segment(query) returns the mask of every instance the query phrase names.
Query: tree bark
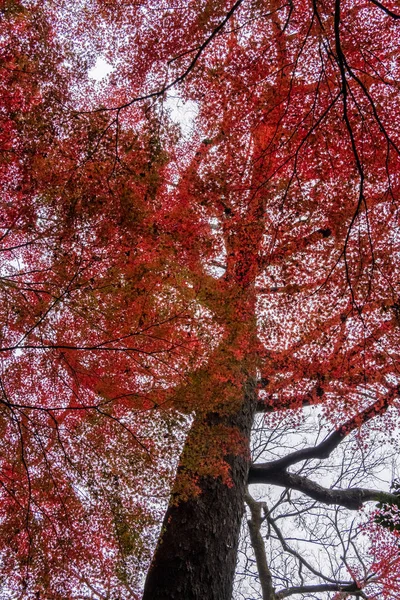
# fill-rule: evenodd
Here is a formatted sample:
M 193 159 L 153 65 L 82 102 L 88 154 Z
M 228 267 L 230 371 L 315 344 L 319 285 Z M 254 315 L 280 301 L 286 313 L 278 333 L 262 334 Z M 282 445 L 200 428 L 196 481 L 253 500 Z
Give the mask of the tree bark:
M 143 600 L 231 600 L 241 520 L 243 516 L 250 454 L 241 453 L 224 457 L 230 467 L 231 487 L 223 482 L 220 477 L 202 476 L 197 483 L 201 490 L 200 494 L 185 501 L 171 502 L 164 519 L 161 535 L 146 579 Z M 248 445 L 256 406 L 256 388 L 254 382 L 247 382 L 240 407 L 235 413 L 223 416 L 214 414 L 196 417 L 185 444 L 176 481 L 178 488 L 180 474 L 185 467 L 185 453 L 191 451 L 191 446 L 206 420 L 208 428 L 213 422 L 235 428 Z

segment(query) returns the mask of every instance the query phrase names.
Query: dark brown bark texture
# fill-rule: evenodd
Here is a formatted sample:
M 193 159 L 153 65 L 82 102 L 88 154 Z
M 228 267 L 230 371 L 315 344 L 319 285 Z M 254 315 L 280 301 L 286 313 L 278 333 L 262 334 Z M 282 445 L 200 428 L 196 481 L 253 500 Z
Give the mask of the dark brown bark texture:
M 165 516 L 161 534 L 145 584 L 143 600 L 231 600 L 234 574 L 236 564 L 240 526 L 244 510 L 244 504 L 249 466 L 249 456 L 241 454 L 224 457 L 231 468 L 232 487 L 228 486 L 219 478 L 203 477 L 197 482 L 201 489 L 201 494 L 186 501 L 170 505 Z M 236 427 L 245 440 L 249 441 L 256 405 L 255 386 L 248 383 L 242 405 L 236 413 L 223 417 L 209 414 L 205 417 L 208 421 L 214 419 L 221 423 Z M 193 436 L 196 436 L 196 429 L 201 426 L 201 417 L 196 417 L 184 448 L 182 456 L 190 449 Z

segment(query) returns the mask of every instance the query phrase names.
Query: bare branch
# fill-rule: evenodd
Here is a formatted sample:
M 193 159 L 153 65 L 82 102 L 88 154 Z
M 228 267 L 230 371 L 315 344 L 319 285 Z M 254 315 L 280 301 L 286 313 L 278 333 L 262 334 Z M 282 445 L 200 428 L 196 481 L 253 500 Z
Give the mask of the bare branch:
M 356 583 L 352 583 L 345 586 L 337 584 L 322 584 L 303 586 L 292 587 L 285 590 L 282 590 L 276 593 L 276 599 L 280 600 L 295 594 L 302 594 L 335 591 L 339 592 L 343 592 L 357 597 L 366 598 L 364 592 L 358 587 Z
M 270 516 L 268 516 L 268 522 L 271 526 L 280 542 L 282 547 L 285 552 L 287 552 L 296 558 L 302 566 L 309 570 L 313 574 L 329 583 L 347 585 L 347 582 L 338 581 L 337 579 L 333 579 L 325 575 L 316 569 L 298 552 L 289 546 L 277 524 L 275 520 Z
M 251 543 L 254 551 L 260 583 L 262 591 L 262 596 L 263 600 L 276 600 L 275 592 L 272 583 L 272 575 L 268 566 L 264 542 L 260 531 L 263 518 L 261 514 L 264 503 L 255 501 L 253 497 L 247 492 L 245 500 L 250 510 L 251 518 L 247 521 L 249 529 Z
M 288 467 L 299 462 L 311 459 L 324 459 L 329 457 L 331 453 L 335 450 L 342 440 L 354 430 L 359 428 L 370 420 L 385 413 L 392 403 L 394 398 L 397 393 L 397 389 L 393 388 L 384 396 L 378 399 L 370 406 L 350 419 L 330 435 L 322 442 L 316 446 L 302 449 L 294 452 L 278 460 L 265 463 L 256 466 L 273 471 L 286 469 Z
M 248 484 L 262 483 L 276 485 L 292 489 L 303 493 L 315 500 L 324 504 L 331 505 L 339 505 L 347 508 L 351 510 L 359 510 L 365 502 L 373 501 L 380 502 L 392 505 L 398 505 L 400 499 L 395 494 L 366 488 L 352 488 L 343 490 L 326 488 L 307 478 L 293 473 L 274 471 L 262 465 L 254 465 L 250 468 Z

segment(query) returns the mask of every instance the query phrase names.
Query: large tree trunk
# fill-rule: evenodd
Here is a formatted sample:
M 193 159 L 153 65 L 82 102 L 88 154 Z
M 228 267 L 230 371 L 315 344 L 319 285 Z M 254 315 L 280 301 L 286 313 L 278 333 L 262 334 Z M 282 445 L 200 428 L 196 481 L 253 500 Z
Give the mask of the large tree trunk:
M 231 600 L 241 521 L 244 509 L 244 503 L 249 465 L 249 451 L 223 457 L 230 466 L 232 486 L 226 485 L 220 477 L 202 476 L 197 483 L 201 490 L 200 494 L 185 501 L 180 500 L 176 504 L 173 497 L 165 516 L 160 537 L 146 581 L 143 600 Z M 256 394 L 254 382 L 247 381 L 243 395 L 243 400 L 239 410 L 233 414 L 222 416 L 214 414 L 196 418 L 186 441 L 177 475 L 176 484 L 179 489 L 179 478 L 186 465 L 185 454 L 192 451 L 192 445 L 198 442 L 198 434 L 207 419 L 207 428 L 211 425 L 235 427 L 248 446 L 256 404 Z

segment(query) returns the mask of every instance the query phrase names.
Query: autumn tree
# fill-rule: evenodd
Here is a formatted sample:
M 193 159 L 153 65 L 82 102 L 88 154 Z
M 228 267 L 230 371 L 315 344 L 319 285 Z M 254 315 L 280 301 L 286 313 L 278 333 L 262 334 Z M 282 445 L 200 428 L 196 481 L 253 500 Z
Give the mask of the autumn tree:
M 1 213 L 1 428 L 1 551 L 5 590 L 25 598 L 136 597 L 151 546 L 145 538 L 159 519 L 158 501 L 171 484 L 171 498 L 144 587 L 143 599 L 231 599 L 241 522 L 246 498 L 255 524 L 259 509 L 248 494 L 247 483 L 266 483 L 307 494 L 314 500 L 358 510 L 367 501 L 395 507 L 396 495 L 368 488 L 329 490 L 293 471 L 292 466 L 330 455 L 343 439 L 373 422 L 387 433 L 396 425 L 398 404 L 399 284 L 398 250 L 399 134 L 395 124 L 399 112 L 398 15 L 394 2 L 346 0 L 283 3 L 260 0 L 165 2 L 81 2 L 77 4 L 4 0 L 1 4 L 1 171 L 3 190 Z M 250 435 L 256 412 L 278 415 L 318 403 L 333 429 L 325 441 L 261 463 L 250 464 Z M 382 536 L 375 535 L 380 593 L 393 598 L 393 575 L 398 566 L 396 534 L 374 521 Z M 172 97 L 193 107 L 196 113 L 188 135 L 173 121 Z M 87 72 L 100 54 L 115 69 L 103 84 L 92 84 Z M 368 581 L 354 576 L 348 585 L 356 585 L 359 597 Z M 270 588 L 265 598 L 284 597 Z

